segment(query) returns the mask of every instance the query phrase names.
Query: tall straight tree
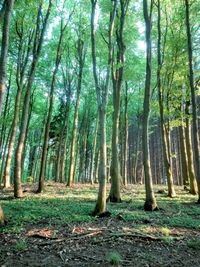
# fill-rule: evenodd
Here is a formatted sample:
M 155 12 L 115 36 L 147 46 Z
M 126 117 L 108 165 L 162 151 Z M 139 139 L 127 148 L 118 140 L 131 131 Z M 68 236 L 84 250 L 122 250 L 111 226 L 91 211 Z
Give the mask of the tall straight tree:
M 76 101 L 75 108 L 73 125 L 72 134 L 71 148 L 70 155 L 70 162 L 68 176 L 67 186 L 72 186 L 73 182 L 74 182 L 75 166 L 75 156 L 76 140 L 78 125 L 78 119 L 80 103 L 80 97 L 82 85 L 83 71 L 83 69 L 85 61 L 85 56 L 86 54 L 84 41 L 81 38 L 83 37 L 79 36 L 77 43 L 77 51 L 78 69 L 78 79 L 76 97 Z
M 185 0 L 185 11 L 186 23 L 187 43 L 188 60 L 189 74 L 189 82 L 191 93 L 192 114 L 193 123 L 192 121 L 193 128 L 193 132 L 194 152 L 194 158 L 196 169 L 196 175 L 198 190 L 198 202 L 200 205 L 200 162 L 199 143 L 198 130 L 197 119 L 196 102 L 195 87 L 194 83 L 193 62 L 193 57 L 192 38 L 191 34 L 190 17 L 190 7 L 189 0 Z
M 3 100 L 5 92 L 6 71 L 7 57 L 9 42 L 9 33 L 11 17 L 12 12 L 14 3 L 14 0 L 6 0 L 4 1 L 5 7 L 3 23 L 2 38 L 0 60 L 0 116 L 2 111 Z
M 56 78 L 60 63 L 63 51 L 62 46 L 64 34 L 67 24 L 64 27 L 61 19 L 60 34 L 59 39 L 57 47 L 56 57 L 55 62 L 55 66 L 53 72 L 51 83 L 50 93 L 49 98 L 49 106 L 46 123 L 45 127 L 44 140 L 42 150 L 42 154 L 40 170 L 39 179 L 39 184 L 38 188 L 37 193 L 41 193 L 44 189 L 45 172 L 47 159 L 47 153 L 49 137 L 50 124 L 51 122 L 53 108 L 53 104 L 54 94 L 56 82 Z
M 14 0 L 5 0 L 4 3 L 5 6 L 3 7 L 5 8 L 4 15 L 3 27 L 2 34 L 1 53 L 0 58 L 0 118 L 1 116 L 3 102 L 3 98 L 5 93 L 5 89 L 6 71 L 7 57 L 9 41 L 9 31 L 10 27 L 11 15 L 14 3 Z M 0 205 L 0 222 L 4 223 L 4 215 L 3 210 Z
M 32 87 L 34 80 L 36 69 L 39 59 L 41 51 L 45 33 L 52 5 L 52 0 L 49 0 L 48 8 L 47 9 L 46 14 L 43 18 L 42 13 L 42 4 L 39 5 L 37 18 L 35 36 L 32 58 L 31 66 L 27 82 L 26 90 L 24 99 L 24 103 L 22 113 L 20 129 L 18 141 L 15 153 L 14 176 L 14 195 L 17 199 L 18 198 L 22 197 L 23 195 L 21 184 L 22 161 L 22 158 L 27 128 L 29 115 L 29 108 L 31 96 Z
M 190 107 L 190 102 L 192 101 L 187 100 L 185 106 L 185 113 L 186 117 L 185 120 L 185 136 L 186 148 L 188 164 L 188 172 L 190 183 L 190 193 L 194 195 L 198 194 L 197 193 L 197 185 L 195 176 L 194 165 L 193 154 L 191 138 L 191 132 L 190 115 L 190 111 L 189 113 Z
M 161 72 L 163 61 L 162 63 L 161 44 L 161 9 L 160 0 L 158 0 L 157 5 L 158 15 L 157 28 L 158 32 L 157 51 L 157 85 L 159 102 L 160 118 L 161 129 L 162 147 L 164 162 L 167 179 L 168 189 L 168 196 L 171 197 L 175 197 L 176 195 L 173 183 L 173 179 L 172 175 L 171 164 L 170 159 L 168 153 L 167 140 L 165 127 L 164 123 L 164 103 L 163 90 L 161 82 Z
M 148 131 L 149 125 L 150 103 L 151 91 L 151 85 L 152 63 L 152 44 L 151 37 L 152 17 L 153 1 L 143 0 L 143 11 L 145 23 L 145 27 L 146 49 L 146 68 L 145 89 L 144 93 L 143 112 L 143 134 L 142 138 L 143 144 L 143 160 L 144 170 L 145 182 L 146 198 L 144 206 L 145 211 L 152 211 L 156 209 L 157 209 L 157 205 L 153 190 L 153 185 L 151 169 L 150 163 L 149 142 L 149 135 Z M 150 8 L 148 8 L 148 2 L 150 2 Z
M 22 21 L 20 27 L 18 22 L 16 22 L 16 31 L 18 38 L 18 43 L 17 41 L 18 49 L 17 66 L 16 77 L 17 91 L 15 101 L 14 115 L 13 117 L 11 134 L 10 136 L 7 155 L 6 158 L 6 162 L 4 174 L 4 188 L 8 188 L 10 185 L 10 175 L 11 163 L 15 141 L 16 136 L 20 110 L 20 104 L 22 92 L 24 88 L 24 83 L 25 73 L 27 70 L 27 66 L 31 50 L 33 38 L 33 30 L 29 28 L 30 33 L 27 38 L 24 37 L 25 33 L 24 25 L 25 23 L 23 19 Z
M 117 8 L 117 18 L 119 22 L 116 29 L 116 42 L 117 46 L 116 50 L 116 62 L 114 59 L 114 54 L 113 52 L 112 65 L 112 72 L 113 94 L 113 104 L 114 110 L 113 115 L 112 138 L 112 158 L 110 171 L 111 175 L 111 186 L 109 198 L 111 202 L 121 202 L 120 189 L 121 177 L 120 172 L 120 168 L 118 150 L 118 146 L 119 124 L 120 104 L 121 90 L 122 86 L 124 69 L 125 59 L 125 53 L 124 34 L 124 30 L 125 18 L 128 8 L 129 0 L 120 0 L 120 4 Z
M 91 0 L 92 9 L 91 12 L 91 39 L 92 53 L 93 73 L 95 85 L 97 100 L 98 109 L 99 115 L 99 124 L 100 146 L 100 152 L 99 169 L 98 176 L 99 184 L 99 188 L 97 200 L 95 208 L 93 212 L 94 215 L 103 214 L 106 210 L 106 190 L 107 168 L 107 156 L 106 133 L 106 113 L 108 94 L 108 89 L 110 77 L 110 72 L 113 49 L 112 37 L 113 35 L 115 17 L 116 15 L 116 11 L 117 1 L 112 1 L 112 9 L 110 15 L 109 29 L 108 40 L 108 61 L 107 68 L 105 74 L 105 82 L 102 84 L 100 84 L 98 72 L 97 68 L 96 43 L 96 35 L 95 24 L 96 12 L 97 0 Z

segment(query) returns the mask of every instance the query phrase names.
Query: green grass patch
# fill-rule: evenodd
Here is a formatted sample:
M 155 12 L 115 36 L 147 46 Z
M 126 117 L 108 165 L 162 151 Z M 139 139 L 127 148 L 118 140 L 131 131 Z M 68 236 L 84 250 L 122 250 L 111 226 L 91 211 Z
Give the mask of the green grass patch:
M 80 185 L 80 187 L 70 188 L 63 186 L 55 189 L 52 184 L 51 186 L 46 186 L 46 192 L 40 195 L 28 193 L 26 197 L 22 199 L 15 199 L 3 200 L 2 202 L 8 221 L 8 225 L 0 229 L 1 232 L 6 232 L 19 233 L 29 225 L 38 225 L 55 226 L 64 225 L 67 223 L 74 223 L 89 222 L 96 219 L 89 215 L 94 208 L 97 195 L 97 187 L 91 187 Z M 107 207 L 114 217 L 121 213 L 122 219 L 135 225 L 135 227 L 145 227 L 145 225 L 150 224 L 163 230 L 163 235 L 167 237 L 170 236 L 170 228 L 178 227 L 192 229 L 200 229 L 200 209 L 199 205 L 195 204 L 196 197 L 185 192 L 179 187 L 176 188 L 177 193 L 177 197 L 172 199 L 162 195 L 157 194 L 157 200 L 160 210 L 155 212 L 144 212 L 143 207 L 145 196 L 143 186 L 134 186 L 122 194 L 123 203 L 118 204 L 108 203 Z

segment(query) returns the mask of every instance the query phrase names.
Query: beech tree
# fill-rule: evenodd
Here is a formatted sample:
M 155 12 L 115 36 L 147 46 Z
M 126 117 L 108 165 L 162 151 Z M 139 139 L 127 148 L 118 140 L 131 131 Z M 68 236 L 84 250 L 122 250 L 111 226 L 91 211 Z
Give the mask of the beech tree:
M 150 1 L 150 8 L 147 0 L 143 0 L 143 9 L 145 22 L 146 36 L 146 68 L 145 89 L 144 93 L 143 116 L 143 158 L 144 170 L 145 180 L 146 198 L 144 206 L 144 209 L 148 211 L 149 210 L 151 211 L 156 209 L 157 205 L 153 190 L 153 186 L 149 154 L 149 136 L 148 131 L 149 121 L 150 103 L 151 91 L 151 87 L 152 57 L 152 46 L 151 37 L 152 17 L 153 1 Z
M 0 115 L 2 111 L 3 100 L 5 92 L 6 70 L 7 62 L 7 57 L 9 42 L 9 35 L 11 16 L 14 4 L 14 0 L 9 0 L 11 1 L 5 0 L 4 1 L 4 12 L 3 21 L 2 38 L 1 45 L 0 64 Z
M 28 122 L 29 108 L 31 96 L 31 90 L 33 83 L 35 75 L 36 69 L 41 51 L 45 33 L 52 5 L 52 0 L 50 0 L 48 6 L 47 11 L 45 15 L 43 22 L 41 16 L 42 8 L 42 4 L 39 5 L 38 10 L 36 25 L 34 41 L 34 44 L 32 54 L 32 61 L 26 87 L 26 90 L 24 100 L 24 104 L 22 114 L 20 129 L 20 131 L 15 154 L 14 175 L 14 195 L 17 199 L 18 198 L 22 197 L 23 195 L 21 184 L 21 175 L 22 159 L 22 155 L 24 147 L 24 144 L 26 133 Z
M 196 174 L 198 189 L 199 198 L 198 199 L 198 203 L 200 203 L 200 173 L 199 146 L 198 130 L 197 123 L 196 101 L 195 88 L 194 82 L 193 65 L 193 58 L 192 41 L 190 25 L 190 14 L 189 1 L 185 0 L 185 4 L 186 24 L 187 40 L 188 58 L 189 78 L 189 82 L 191 93 L 192 112 L 193 124 L 193 131 L 194 151 L 194 156 L 196 168 Z
M 96 92 L 98 109 L 99 115 L 100 140 L 100 157 L 98 178 L 99 184 L 99 189 L 97 201 L 95 209 L 93 213 L 94 215 L 98 215 L 106 211 L 106 190 L 107 168 L 107 158 L 106 135 L 106 113 L 108 93 L 108 89 L 110 77 L 110 71 L 113 53 L 113 39 L 112 41 L 113 36 L 115 17 L 116 15 L 117 1 L 112 2 L 112 9 L 110 13 L 109 27 L 108 34 L 108 61 L 107 66 L 105 71 L 106 73 L 104 79 L 106 80 L 101 85 L 98 76 L 97 68 L 96 51 L 95 25 L 94 25 L 96 10 L 97 0 L 91 0 L 92 9 L 91 14 L 91 36 L 92 54 L 93 72 Z

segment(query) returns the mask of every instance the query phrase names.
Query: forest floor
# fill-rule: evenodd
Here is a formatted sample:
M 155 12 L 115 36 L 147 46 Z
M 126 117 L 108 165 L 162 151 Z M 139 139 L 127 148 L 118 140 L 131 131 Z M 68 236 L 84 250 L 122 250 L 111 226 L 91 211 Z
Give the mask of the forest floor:
M 70 189 L 60 184 L 48 183 L 44 194 L 34 194 L 35 186 L 24 186 L 25 195 L 24 199 L 13 199 L 12 190 L 3 191 L 0 195 L 0 199 L 8 220 L 8 224 L 0 229 L 0 267 L 9 267 L 28 266 L 32 267 L 39 266 L 57 267 L 62 266 L 126 266 L 167 267 L 186 266 L 196 267 L 200 266 L 200 207 L 195 202 L 197 197 L 191 195 L 180 187 L 176 187 L 177 197 L 173 199 L 168 198 L 165 192 L 156 193 L 157 200 L 160 210 L 155 212 L 147 212 L 143 211 L 144 195 L 144 186 L 129 186 L 121 191 L 123 202 L 119 204 L 108 203 L 108 209 L 111 213 L 111 217 L 96 218 L 89 215 L 94 207 L 97 194 L 97 186 L 79 184 Z M 155 192 L 166 187 L 155 187 Z

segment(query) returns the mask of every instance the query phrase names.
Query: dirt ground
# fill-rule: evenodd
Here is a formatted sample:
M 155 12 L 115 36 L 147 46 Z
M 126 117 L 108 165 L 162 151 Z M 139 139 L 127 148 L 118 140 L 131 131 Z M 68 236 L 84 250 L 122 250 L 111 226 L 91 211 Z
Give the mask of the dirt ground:
M 98 266 L 151 267 L 174 267 L 178 266 L 185 267 L 200 267 L 200 254 L 199 250 L 200 246 L 200 230 L 181 227 L 170 228 L 170 236 L 165 230 L 161 235 L 159 226 L 150 220 L 143 220 L 143 224 L 146 231 L 141 231 L 134 221 L 126 221 L 120 214 L 113 216 L 93 219 L 89 222 L 73 222 L 58 225 L 55 223 L 50 224 L 46 218 L 36 223 L 28 222 L 22 230 L 18 233 L 0 231 L 0 267 L 18 267 L 22 266 L 39 267 L 44 266 L 48 267 L 75 266 L 83 266 L 94 267 Z M 194 246 L 189 245 L 194 239 Z M 162 216 L 168 216 L 165 214 L 164 210 Z M 63 185 L 63 192 L 66 190 Z
M 188 247 L 184 239 L 189 239 L 200 234 L 195 231 L 187 231 L 186 233 L 182 230 L 177 231 L 173 234 L 177 239 L 172 242 L 167 242 L 164 240 L 154 239 L 155 235 L 142 235 L 132 229 L 130 223 L 123 222 L 119 219 L 103 218 L 99 218 L 95 222 L 75 225 L 66 225 L 59 229 L 55 227 L 48 228 L 44 228 L 44 225 L 38 225 L 37 229 L 30 226 L 24 233 L 18 235 L 0 234 L 0 250 L 1 248 L 0 263 L 0 267 L 25 266 L 33 267 L 38 266 L 49 266 L 53 267 L 64 266 L 110 266 L 114 265 L 119 266 L 130 266 L 141 267 L 146 266 L 159 267 L 192 266 L 196 267 L 200 266 L 200 255 L 199 251 Z M 25 238 L 26 240 L 26 247 L 18 248 L 18 252 L 10 249 L 17 241 L 19 245 Z M 120 259 L 116 262 L 112 259 L 114 254 L 120 255 Z

